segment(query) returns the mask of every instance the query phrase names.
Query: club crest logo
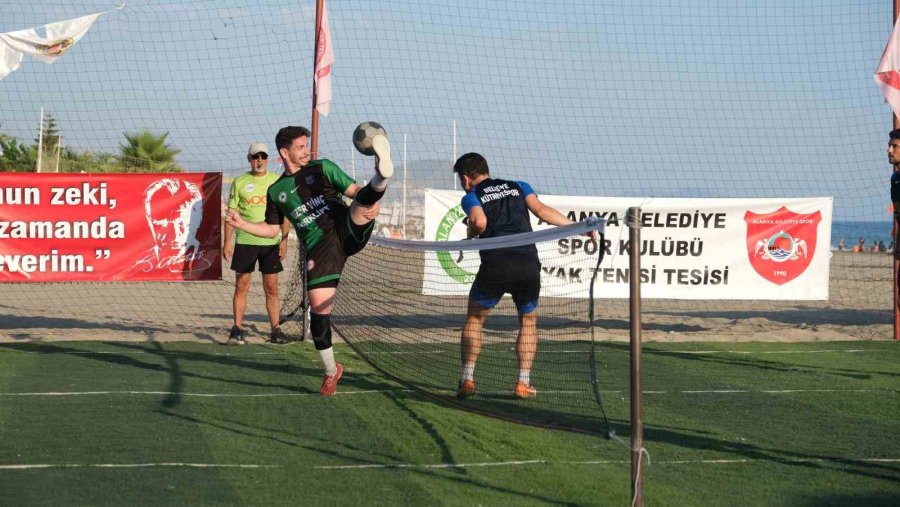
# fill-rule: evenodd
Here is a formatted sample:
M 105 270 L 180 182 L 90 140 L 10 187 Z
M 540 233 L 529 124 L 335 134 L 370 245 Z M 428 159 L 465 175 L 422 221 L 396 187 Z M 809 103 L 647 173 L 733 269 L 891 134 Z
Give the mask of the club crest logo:
M 446 213 L 439 223 L 435 237 L 435 241 L 449 241 L 460 240 L 466 237 L 464 220 L 467 216 L 462 210 L 461 206 L 455 206 Z M 437 251 L 437 258 L 440 265 L 447 275 L 457 282 L 463 284 L 469 284 L 474 281 L 476 273 L 469 270 L 462 266 L 464 252 Z M 464 253 L 478 257 L 477 252 L 466 252 Z M 459 228 L 457 224 L 464 230 L 460 235 Z
M 74 38 L 66 37 L 44 44 L 35 44 L 34 47 L 37 51 L 47 56 L 60 56 L 70 48 L 75 43 Z
M 285 192 L 280 192 L 278 196 L 278 198 L 279 202 L 284 203 L 287 201 L 287 193 Z
M 253 183 L 249 183 L 245 186 L 244 190 L 249 193 L 249 192 L 253 192 L 255 188 L 255 186 Z
M 306 184 L 311 185 L 314 183 L 315 179 L 314 175 L 310 175 L 305 178 L 305 180 Z
M 782 285 L 798 277 L 809 267 L 816 250 L 818 224 L 821 220 L 821 212 L 802 215 L 792 212 L 783 206 L 776 211 L 766 214 L 758 214 L 748 210 L 744 217 L 747 227 L 747 250 L 750 262 L 756 272 L 769 281 L 778 285 Z

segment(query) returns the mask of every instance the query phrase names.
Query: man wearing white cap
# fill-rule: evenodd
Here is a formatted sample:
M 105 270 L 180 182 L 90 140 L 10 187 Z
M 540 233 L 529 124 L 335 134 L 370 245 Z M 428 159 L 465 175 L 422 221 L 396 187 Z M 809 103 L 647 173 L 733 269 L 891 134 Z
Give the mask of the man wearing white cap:
M 280 301 L 278 291 L 278 273 L 284 269 L 281 262 L 287 251 L 287 233 L 289 226 L 283 225 L 281 237 L 263 238 L 238 229 L 236 233 L 234 227 L 225 222 L 223 254 L 224 259 L 230 262 L 236 278 L 233 305 L 234 322 L 226 345 L 242 345 L 246 342 L 243 321 L 252 276 L 257 264 L 262 275 L 267 311 L 271 326 L 270 342 L 285 343 L 289 340 L 279 327 L 280 313 Z M 247 159 L 250 165 L 250 171 L 239 176 L 232 183 L 228 205 L 229 211 L 234 210 L 248 221 L 261 221 L 265 216 L 267 191 L 270 185 L 279 179 L 279 175 L 267 171 L 268 149 L 262 142 L 249 145 Z

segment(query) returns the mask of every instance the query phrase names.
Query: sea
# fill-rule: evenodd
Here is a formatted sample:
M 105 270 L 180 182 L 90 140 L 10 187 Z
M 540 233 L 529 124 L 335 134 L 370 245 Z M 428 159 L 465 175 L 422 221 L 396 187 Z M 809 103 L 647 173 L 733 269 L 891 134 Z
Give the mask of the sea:
M 836 221 L 832 223 L 831 242 L 831 250 L 837 250 L 840 239 L 843 239 L 848 250 L 858 243 L 860 238 L 864 239 L 867 248 L 871 247 L 873 241 L 883 241 L 885 245 L 891 245 L 891 238 L 892 224 L 889 220 L 884 222 L 862 221 Z

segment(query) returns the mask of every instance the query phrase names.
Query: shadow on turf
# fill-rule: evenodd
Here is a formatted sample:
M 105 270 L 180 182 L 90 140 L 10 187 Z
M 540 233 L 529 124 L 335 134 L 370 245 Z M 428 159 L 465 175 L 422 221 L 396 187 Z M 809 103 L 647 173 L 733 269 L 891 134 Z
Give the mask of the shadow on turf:
M 0 344 L 0 348 L 46 354 L 72 354 L 74 357 L 168 374 L 168 393 L 163 403 L 168 409 L 180 403 L 185 378 L 207 380 L 254 387 L 277 388 L 288 392 L 307 393 L 317 393 L 317 389 L 300 387 L 295 383 L 280 383 L 258 382 L 243 379 L 235 379 L 192 372 L 184 370 L 179 361 L 205 362 L 220 366 L 244 368 L 272 373 L 279 373 L 315 377 L 322 377 L 319 369 L 305 368 L 286 362 L 279 364 L 272 364 L 271 358 L 250 360 L 244 357 L 188 351 L 166 351 L 162 343 L 99 342 L 109 346 L 124 349 L 122 354 L 104 352 L 96 353 L 68 346 L 63 343 L 30 342 L 13 344 Z M 160 364 L 142 360 L 133 356 L 128 352 L 141 352 L 149 354 L 162 360 L 164 364 Z
M 144 324 L 100 323 L 93 321 L 71 318 L 41 317 L 32 317 L 24 318 L 20 315 L 0 315 L 0 329 L 89 329 L 96 329 L 145 333 L 164 332 L 169 329 Z
M 781 362 L 760 359 L 744 356 L 737 356 L 723 352 L 719 354 L 696 354 L 673 351 L 668 351 L 650 348 L 643 348 L 641 352 L 645 355 L 676 358 L 680 360 L 694 361 L 700 363 L 709 364 L 713 363 L 738 367 L 750 368 L 788 373 L 813 372 L 830 375 L 845 377 L 857 380 L 871 379 L 873 374 L 894 377 L 899 377 L 900 373 L 875 371 L 861 372 L 857 370 L 838 368 L 804 365 L 800 366 Z M 628 345 L 623 345 L 605 343 L 601 346 L 628 352 Z
M 372 450 L 360 448 L 331 439 L 325 440 L 297 433 L 292 433 L 284 428 L 270 429 L 235 421 L 227 421 L 219 422 L 202 419 L 194 415 L 180 414 L 168 409 L 157 410 L 157 413 L 194 424 L 205 425 L 245 437 L 264 439 L 275 443 L 309 451 L 357 465 L 370 465 L 390 467 L 392 463 L 405 464 L 404 456 L 381 454 Z M 435 479 L 446 480 L 464 485 L 520 497 L 525 500 L 537 501 L 552 505 L 576 505 L 533 492 L 520 491 L 483 482 L 473 477 L 469 470 L 463 467 L 452 467 L 437 469 L 406 467 L 403 472 Z M 386 394 L 387 398 L 429 435 L 442 450 L 442 463 L 453 465 L 458 464 L 444 439 L 432 424 L 409 407 L 394 394 Z M 340 452 L 334 449 L 337 445 L 352 452 L 378 456 L 382 461 Z M 322 445 L 310 445 L 290 440 L 285 437 L 293 437 L 299 440 L 318 440 Z M 529 488 L 526 482 L 522 487 Z M 338 471 L 330 470 L 332 475 Z
M 795 505 L 799 507 L 844 506 L 864 506 L 868 507 L 891 506 L 891 507 L 900 505 L 900 493 L 873 493 L 865 495 L 833 494 L 811 495 L 807 498 L 800 498 Z
M 652 450 L 653 442 L 659 442 L 694 450 L 709 451 L 736 455 L 743 459 L 775 463 L 814 470 L 828 470 L 854 474 L 887 481 L 897 481 L 900 476 L 900 469 L 895 465 L 861 461 L 839 457 L 794 452 L 775 448 L 768 448 L 756 445 L 740 443 L 702 435 L 697 433 L 709 434 L 709 432 L 699 432 L 695 430 L 657 425 L 644 425 L 645 446 Z M 630 440 L 630 435 L 622 437 Z M 876 473 L 881 470 L 886 473 Z
M 676 428 L 650 424 L 645 427 L 645 437 L 649 447 L 655 442 L 693 450 L 731 454 L 738 458 L 777 463 L 814 470 L 830 470 L 895 482 L 900 474 L 900 469 L 894 465 L 860 461 L 838 457 L 797 452 L 726 440 L 719 435 L 687 428 Z M 485 416 L 526 424 L 566 430 L 578 429 L 600 435 L 606 430 L 599 418 L 578 417 L 564 412 L 565 406 L 557 410 L 545 405 L 547 398 L 525 401 L 513 399 L 510 395 L 494 394 L 479 394 L 472 398 L 461 401 L 452 396 L 440 395 L 430 392 L 423 399 L 434 404 L 454 407 Z M 782 371 L 785 365 L 769 361 L 759 361 L 761 365 L 739 358 L 734 361 L 719 361 L 717 357 L 672 353 L 655 350 L 645 353 L 676 357 L 680 360 L 685 356 L 693 360 L 721 362 L 726 365 L 743 367 L 750 366 Z M 617 434 L 626 440 L 630 438 L 630 422 L 621 420 L 610 420 L 610 427 Z M 860 378 L 854 372 L 848 373 L 827 368 L 821 368 L 826 373 Z M 603 347 L 627 350 L 628 345 L 612 344 L 602 344 Z M 394 403 L 401 403 L 395 396 Z M 551 426 L 545 423 L 552 421 Z
M 139 322 L 135 323 L 122 322 L 121 317 L 114 317 L 118 322 L 100 322 L 71 318 L 45 317 L 47 316 L 23 318 L 19 315 L 0 315 L 0 329 L 19 330 L 24 332 L 9 334 L 12 339 L 22 341 L 39 339 L 26 331 L 30 329 L 115 331 L 125 333 L 133 333 L 147 335 L 147 340 L 153 340 L 158 336 L 165 336 L 173 332 L 193 334 L 198 340 L 207 341 L 214 343 L 222 342 L 224 338 L 217 338 L 204 331 L 191 331 L 181 328 L 177 330 L 171 326 L 161 327 Z M 227 316 L 221 316 L 224 322 L 228 321 Z M 263 333 L 258 328 L 256 332 Z

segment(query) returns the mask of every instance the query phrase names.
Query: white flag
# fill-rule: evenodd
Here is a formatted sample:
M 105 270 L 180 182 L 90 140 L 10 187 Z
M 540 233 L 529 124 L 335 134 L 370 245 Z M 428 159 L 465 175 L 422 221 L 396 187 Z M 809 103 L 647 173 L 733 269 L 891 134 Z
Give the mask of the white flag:
M 319 34 L 316 46 L 316 50 L 314 84 L 316 93 L 316 110 L 321 114 L 327 116 L 330 111 L 330 105 L 332 98 L 331 75 L 332 65 L 334 62 L 334 55 L 328 22 L 327 7 L 323 1 L 323 9 L 321 19 L 321 25 L 318 30 Z
M 879 87 L 884 95 L 886 100 L 891 106 L 895 114 L 900 118 L 900 18 L 894 27 L 874 77 L 876 83 Z
M 46 38 L 39 35 L 36 28 L 4 33 L 0 33 L 0 79 L 19 68 L 24 54 L 28 54 L 48 64 L 52 64 L 85 35 L 97 18 L 108 11 L 48 24 L 43 27 L 46 32 Z

